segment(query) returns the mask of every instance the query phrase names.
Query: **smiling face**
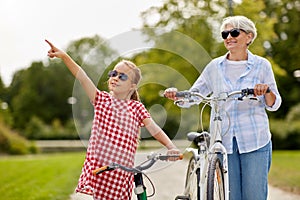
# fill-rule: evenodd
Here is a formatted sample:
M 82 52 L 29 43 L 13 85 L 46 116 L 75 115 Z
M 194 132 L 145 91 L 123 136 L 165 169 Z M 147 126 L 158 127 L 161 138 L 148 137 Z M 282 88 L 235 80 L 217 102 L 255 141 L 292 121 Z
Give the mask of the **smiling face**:
M 131 81 L 134 80 L 135 76 L 132 68 L 131 68 L 124 63 L 123 62 L 119 62 L 114 68 L 114 69 L 117 73 L 118 71 L 117 76 L 113 76 L 109 78 L 108 83 L 108 87 L 111 93 L 115 98 L 122 99 L 130 99 L 130 97 L 132 93 L 136 88 L 136 84 L 135 84 Z M 128 76 L 127 80 L 121 80 L 120 78 L 120 74 L 122 73 Z
M 226 39 L 224 39 L 224 44 L 227 50 L 228 50 L 232 53 L 239 52 L 243 52 L 248 48 L 248 44 L 251 43 L 252 38 L 252 34 L 250 33 L 246 33 L 245 31 L 241 30 L 238 36 L 236 37 L 234 37 L 230 34 L 229 33 Z M 227 25 L 224 30 L 225 32 L 228 31 L 230 31 L 229 32 L 235 28 L 231 25 Z

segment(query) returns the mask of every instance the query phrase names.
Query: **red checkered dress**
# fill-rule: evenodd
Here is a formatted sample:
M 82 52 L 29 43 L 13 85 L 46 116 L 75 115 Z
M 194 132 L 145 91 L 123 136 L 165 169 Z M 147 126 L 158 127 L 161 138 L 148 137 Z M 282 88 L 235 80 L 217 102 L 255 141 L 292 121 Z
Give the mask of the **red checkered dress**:
M 92 175 L 93 170 L 102 166 L 107 165 L 113 162 L 121 164 L 130 167 L 134 166 L 134 158 L 138 142 L 139 134 L 139 128 L 143 126 L 142 121 L 146 118 L 150 118 L 150 114 L 140 102 L 132 100 L 122 100 L 116 99 L 106 92 L 97 91 L 94 103 L 94 118 L 91 135 L 85 161 L 76 191 L 77 192 L 89 193 L 93 194 L 94 199 L 103 200 L 124 200 L 131 199 L 131 194 L 133 186 L 133 176 L 132 174 L 119 169 L 102 173 L 96 176 Z

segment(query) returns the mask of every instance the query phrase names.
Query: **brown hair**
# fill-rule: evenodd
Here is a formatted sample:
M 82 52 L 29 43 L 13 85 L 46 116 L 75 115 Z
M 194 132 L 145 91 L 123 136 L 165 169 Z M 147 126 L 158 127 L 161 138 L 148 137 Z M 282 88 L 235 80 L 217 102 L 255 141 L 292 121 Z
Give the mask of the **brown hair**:
M 138 85 L 142 77 L 141 72 L 141 70 L 132 62 L 128 60 L 123 60 L 118 63 L 122 63 L 124 64 L 133 70 L 134 74 L 134 76 L 132 80 L 131 80 L 134 84 Z M 139 95 L 137 89 L 136 87 L 131 95 L 130 99 L 138 101 L 140 101 Z

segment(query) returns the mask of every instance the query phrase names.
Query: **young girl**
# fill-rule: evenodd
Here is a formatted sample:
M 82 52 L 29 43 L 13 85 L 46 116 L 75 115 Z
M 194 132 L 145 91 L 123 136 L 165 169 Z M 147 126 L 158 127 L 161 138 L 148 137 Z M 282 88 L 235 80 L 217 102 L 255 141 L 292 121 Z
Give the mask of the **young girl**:
M 132 168 L 134 164 L 134 158 L 137 147 L 139 135 L 139 128 L 144 125 L 152 136 L 169 149 L 167 154 L 179 154 L 179 151 L 169 138 L 155 122 L 151 118 L 150 114 L 139 100 L 137 90 L 137 86 L 141 78 L 141 73 L 134 63 L 126 60 L 119 62 L 109 74 L 108 87 L 110 92 L 101 91 L 97 89 L 95 85 L 79 65 L 74 62 L 71 57 L 61 50 L 57 48 L 50 42 L 46 40 L 51 49 L 47 52 L 50 58 L 61 58 L 70 71 L 80 82 L 88 96 L 94 107 L 94 117 L 91 134 L 84 164 L 76 191 L 76 196 L 84 196 L 90 199 L 113 200 L 118 199 L 131 199 L 131 194 L 133 186 L 133 178 L 132 174 L 121 170 L 116 170 L 96 176 L 92 175 L 93 170 L 102 166 L 115 162 Z

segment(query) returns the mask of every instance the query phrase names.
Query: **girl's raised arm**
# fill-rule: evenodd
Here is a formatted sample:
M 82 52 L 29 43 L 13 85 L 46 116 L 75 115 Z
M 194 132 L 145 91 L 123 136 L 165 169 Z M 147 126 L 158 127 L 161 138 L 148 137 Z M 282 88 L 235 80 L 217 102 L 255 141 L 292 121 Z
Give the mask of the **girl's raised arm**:
M 97 89 L 95 85 L 80 66 L 65 52 L 55 47 L 52 43 L 47 40 L 45 40 L 49 45 L 50 46 L 50 50 L 48 51 L 48 55 L 51 59 L 52 58 L 56 57 L 62 59 L 65 64 L 77 80 L 79 80 L 84 89 L 88 96 L 91 101 L 94 101 Z

